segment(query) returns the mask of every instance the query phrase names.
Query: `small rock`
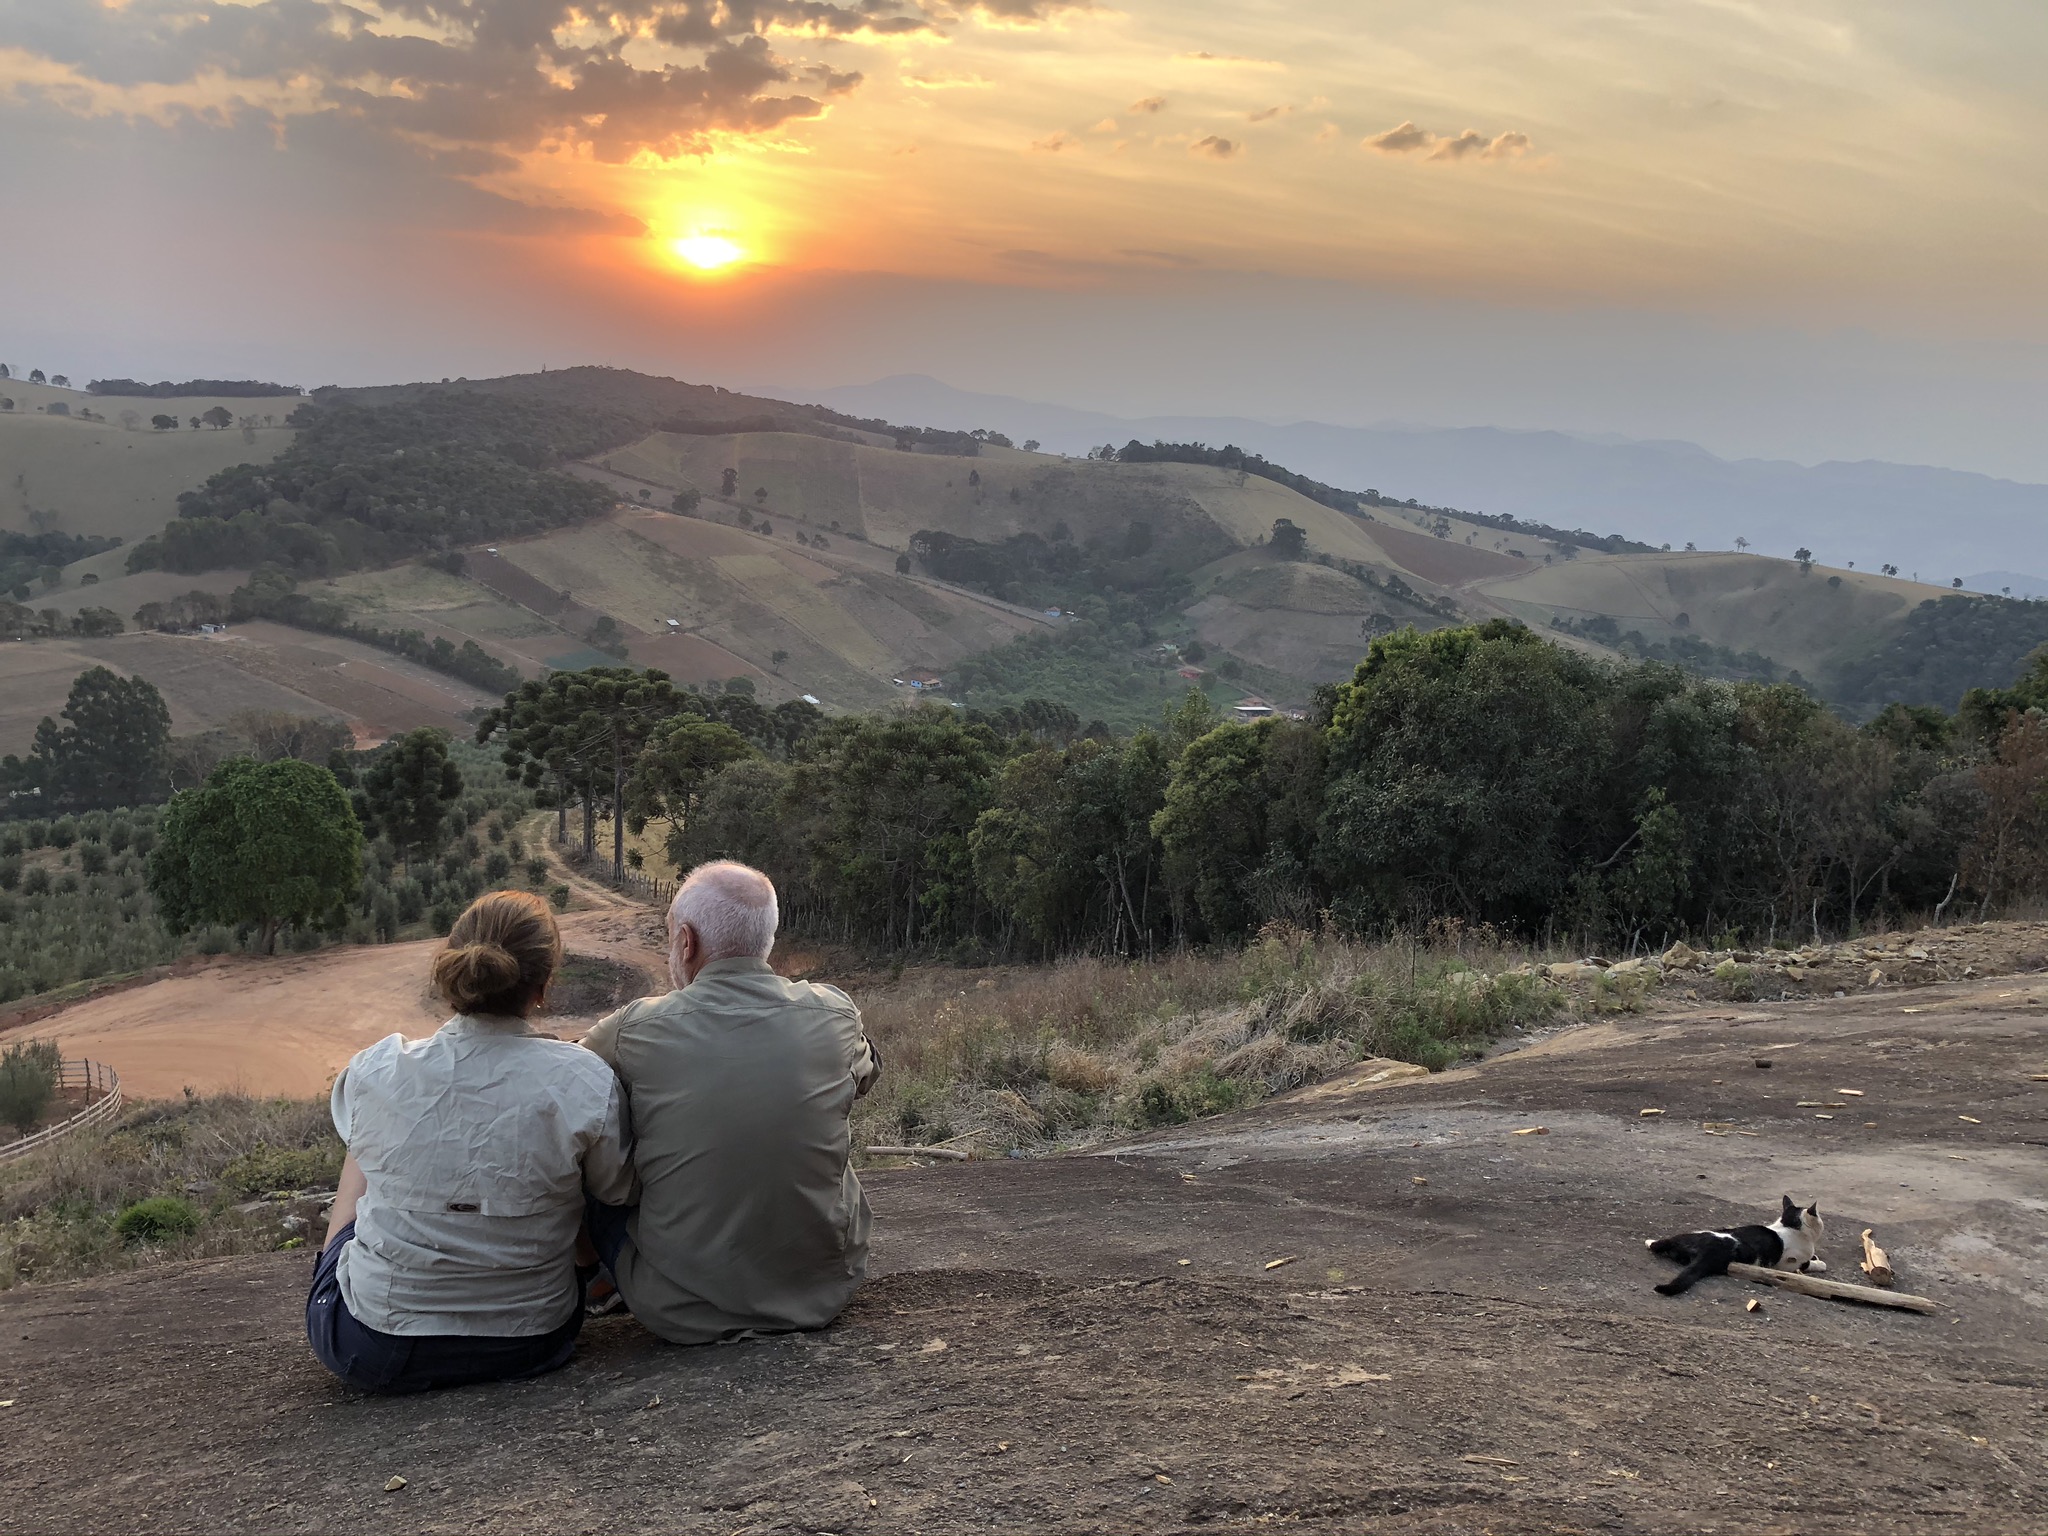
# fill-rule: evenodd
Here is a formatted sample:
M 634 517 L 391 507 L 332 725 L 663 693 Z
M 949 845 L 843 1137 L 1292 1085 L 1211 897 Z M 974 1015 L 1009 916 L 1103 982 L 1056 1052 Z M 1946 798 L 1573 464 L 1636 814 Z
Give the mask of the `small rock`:
M 1682 941 L 1672 944 L 1662 957 L 1662 964 L 1667 969 L 1698 969 L 1704 960 L 1701 954 Z
M 407 1486 L 407 1479 L 399 1475 L 393 1475 L 383 1487 L 386 1493 L 399 1491 Z

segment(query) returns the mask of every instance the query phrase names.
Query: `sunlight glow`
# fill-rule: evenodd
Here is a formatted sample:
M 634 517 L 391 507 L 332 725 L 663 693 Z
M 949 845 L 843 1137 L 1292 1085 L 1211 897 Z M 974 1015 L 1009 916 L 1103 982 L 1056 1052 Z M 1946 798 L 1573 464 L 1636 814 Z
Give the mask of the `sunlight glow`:
M 725 236 L 713 234 L 696 234 L 673 240 L 670 248 L 682 261 L 701 271 L 717 271 L 741 261 L 747 254 L 741 246 Z

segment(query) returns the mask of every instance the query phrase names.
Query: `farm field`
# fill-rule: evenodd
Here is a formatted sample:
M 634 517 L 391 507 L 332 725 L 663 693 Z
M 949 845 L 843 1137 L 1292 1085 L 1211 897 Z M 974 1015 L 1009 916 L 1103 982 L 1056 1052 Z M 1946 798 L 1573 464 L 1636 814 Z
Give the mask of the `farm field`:
M 177 493 L 198 487 L 212 474 L 236 464 L 269 461 L 288 445 L 295 433 L 282 426 L 247 429 L 154 431 L 146 423 L 158 411 L 188 419 L 220 403 L 240 415 L 271 415 L 280 421 L 297 406 L 297 400 L 152 400 L 94 396 L 9 380 L 0 391 L 16 401 L 15 411 L 0 413 L 0 528 L 31 532 L 39 523 L 60 532 L 114 536 L 130 544 L 157 531 L 177 513 Z M 38 407 L 62 400 L 75 412 L 85 407 L 109 419 L 93 422 L 38 413 Z M 123 412 L 136 411 L 140 425 L 132 430 L 122 424 Z
M 497 701 L 479 689 L 359 643 L 264 622 L 241 624 L 221 636 L 194 636 L 133 633 L 100 639 L 11 642 L 0 648 L 0 752 L 25 752 L 40 718 L 60 711 L 74 676 L 93 665 L 105 665 L 125 676 L 142 676 L 159 689 L 171 711 L 173 732 L 183 734 L 213 728 L 244 709 L 271 709 L 347 720 L 365 745 L 423 724 L 464 733 L 469 711 Z

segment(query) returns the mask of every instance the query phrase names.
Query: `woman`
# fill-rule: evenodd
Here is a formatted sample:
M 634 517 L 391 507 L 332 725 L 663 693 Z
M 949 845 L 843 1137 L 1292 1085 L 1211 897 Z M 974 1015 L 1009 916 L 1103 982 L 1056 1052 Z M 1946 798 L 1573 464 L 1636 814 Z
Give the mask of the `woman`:
M 390 1393 L 534 1376 L 569 1360 L 584 1315 L 574 1251 L 587 1193 L 602 1203 L 624 1204 L 632 1193 L 621 1094 L 611 1069 L 591 1051 L 538 1034 L 529 1023 L 563 957 L 559 930 L 545 901 L 527 892 L 501 891 L 481 896 L 456 922 L 432 969 L 434 985 L 456 1015 L 428 1039 L 409 1041 L 396 1033 L 359 1052 L 333 1084 L 331 1115 L 348 1151 L 307 1306 L 308 1337 L 320 1361 L 351 1387 Z

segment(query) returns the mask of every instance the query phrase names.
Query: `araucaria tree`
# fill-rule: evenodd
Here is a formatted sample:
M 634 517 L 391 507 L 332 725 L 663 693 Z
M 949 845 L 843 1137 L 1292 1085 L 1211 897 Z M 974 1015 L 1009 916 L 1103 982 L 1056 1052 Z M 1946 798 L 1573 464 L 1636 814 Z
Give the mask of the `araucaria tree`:
M 551 776 L 556 784 L 558 808 L 572 788 L 581 795 L 584 811 L 583 845 L 586 858 L 594 852 L 594 830 L 599 794 L 605 794 L 613 825 L 613 876 L 620 879 L 625 867 L 623 842 L 627 815 L 627 783 L 640 752 L 657 726 L 684 710 L 683 696 L 664 672 L 626 668 L 592 668 L 577 672 L 556 672 L 543 681 L 527 681 L 479 724 L 476 740 L 482 745 L 502 730 L 505 734 L 504 762 L 535 787 Z
M 278 931 L 287 924 L 310 925 L 335 919 L 361 883 L 362 835 L 346 794 L 328 769 L 290 759 L 264 764 L 237 758 L 218 767 L 202 787 L 178 794 L 164 811 L 148 867 L 148 882 L 163 921 L 176 933 L 207 923 L 256 925 L 264 953 L 273 953 Z
M 457 765 L 449 758 L 449 737 L 445 732 L 425 726 L 388 745 L 360 781 L 370 821 L 408 861 L 436 851 L 448 810 L 461 796 L 465 785 Z

